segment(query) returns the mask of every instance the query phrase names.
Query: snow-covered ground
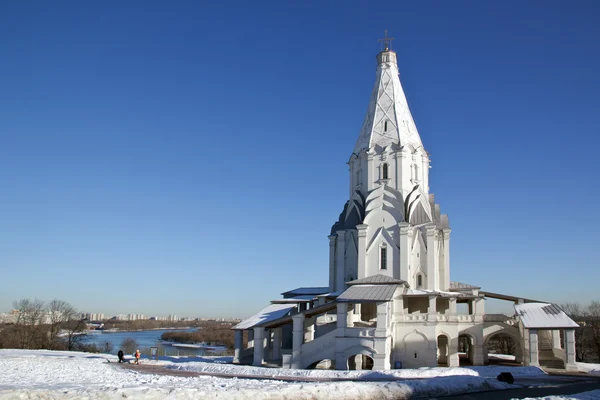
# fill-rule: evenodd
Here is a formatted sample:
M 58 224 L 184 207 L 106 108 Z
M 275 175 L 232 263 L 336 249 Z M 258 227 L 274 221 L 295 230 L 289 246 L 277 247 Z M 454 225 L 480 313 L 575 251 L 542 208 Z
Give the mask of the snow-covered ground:
M 600 390 L 594 390 L 592 391 L 584 392 L 576 394 L 561 396 L 551 396 L 531 398 L 529 397 L 520 400 L 596 400 L 600 399 Z
M 579 362 L 575 363 L 577 364 L 578 371 L 583 372 L 594 375 L 600 375 L 600 364 L 584 363 Z
M 226 364 L 230 359 L 225 357 L 181 358 L 171 358 L 158 361 L 142 360 L 149 364 L 154 363 L 172 369 L 201 372 L 230 374 L 239 376 L 248 375 L 275 377 L 317 378 L 326 379 L 352 378 L 359 381 L 311 382 L 287 382 L 275 380 L 224 378 L 208 376 L 191 377 L 145 374 L 120 368 L 115 362 L 116 356 L 73 352 L 60 352 L 40 350 L 0 350 L 0 399 L 27 398 L 97 398 L 108 399 L 128 397 L 147 399 L 175 398 L 240 399 L 399 399 L 411 396 L 437 396 L 484 390 L 514 388 L 514 385 L 498 382 L 495 378 L 500 371 L 510 371 L 516 376 L 541 377 L 545 374 L 539 368 L 525 367 L 427 368 L 384 371 L 359 371 L 287 370 L 275 368 L 259 368 Z M 386 380 L 379 382 L 365 382 L 373 379 Z

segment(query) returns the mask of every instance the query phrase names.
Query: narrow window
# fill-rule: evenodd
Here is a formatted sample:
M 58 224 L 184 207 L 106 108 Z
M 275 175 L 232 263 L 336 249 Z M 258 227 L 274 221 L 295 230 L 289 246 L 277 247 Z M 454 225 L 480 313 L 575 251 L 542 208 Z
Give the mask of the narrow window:
M 386 163 L 385 162 L 382 166 L 382 179 L 388 179 L 388 164 Z
M 384 132 L 387 132 L 388 130 L 388 123 L 387 119 L 384 123 Z
M 385 247 L 381 247 L 380 252 L 380 269 L 384 270 L 387 269 L 387 248 Z
M 422 275 L 420 274 L 418 275 L 417 276 L 417 288 L 418 288 L 422 287 Z

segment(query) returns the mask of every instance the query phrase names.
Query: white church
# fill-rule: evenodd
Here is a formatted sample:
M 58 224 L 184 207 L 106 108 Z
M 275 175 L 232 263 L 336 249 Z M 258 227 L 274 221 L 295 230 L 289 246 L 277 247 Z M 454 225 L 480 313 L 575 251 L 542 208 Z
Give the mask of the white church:
M 349 182 L 348 199 L 329 236 L 329 285 L 322 287 L 302 287 L 282 293 L 283 298 L 275 300 L 261 311 L 235 326 L 235 363 L 299 369 L 318 368 L 385 370 L 395 368 L 472 365 L 488 364 L 488 343 L 499 334 L 514 339 L 515 363 L 576 370 L 574 329 L 578 326 L 557 305 L 517 297 L 488 292 L 475 285 L 450 281 L 450 245 L 451 231 L 448 216 L 442 213 L 429 188 L 429 156 L 423 145 L 400 82 L 396 53 L 390 49 L 387 37 L 382 51 L 378 54 L 375 82 L 365 119 L 349 160 Z M 514 302 L 515 315 L 488 314 L 485 310 L 486 297 Z

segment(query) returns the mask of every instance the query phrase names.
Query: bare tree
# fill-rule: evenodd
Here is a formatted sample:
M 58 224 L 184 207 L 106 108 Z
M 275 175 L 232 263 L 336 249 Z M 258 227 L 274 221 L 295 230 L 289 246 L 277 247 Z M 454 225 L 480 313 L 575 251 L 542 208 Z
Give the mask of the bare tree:
M 13 307 L 18 311 L 14 334 L 18 348 L 38 348 L 43 347 L 45 338 L 44 332 L 39 328 L 42 323 L 45 311 L 43 301 L 37 299 L 33 300 L 27 299 L 22 299 L 13 303 Z
M 77 310 L 70 304 L 62 300 L 54 299 L 48 305 L 48 317 L 50 325 L 49 336 L 50 346 L 53 348 L 59 348 L 59 334 L 61 330 L 65 328 L 69 321 L 76 319 Z
M 580 325 L 580 327 L 575 329 L 575 349 L 576 361 L 582 362 L 588 358 L 590 351 L 588 336 L 588 328 L 585 323 L 586 313 L 583 307 L 578 303 L 564 303 L 561 307 L 568 316 Z
M 121 344 L 121 350 L 126 354 L 133 354 L 136 350 L 138 347 L 138 345 L 134 338 L 125 338 Z
M 587 324 L 586 324 L 589 328 L 591 333 L 591 337 L 596 353 L 596 359 L 600 361 L 600 301 L 592 301 L 588 307 L 587 317 Z

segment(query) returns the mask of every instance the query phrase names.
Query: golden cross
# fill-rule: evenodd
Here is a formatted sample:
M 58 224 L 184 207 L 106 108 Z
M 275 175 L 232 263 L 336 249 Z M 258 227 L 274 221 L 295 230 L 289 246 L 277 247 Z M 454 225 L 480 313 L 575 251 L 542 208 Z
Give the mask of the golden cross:
M 384 51 L 388 51 L 391 44 L 391 41 L 395 39 L 396 38 L 390 37 L 389 38 L 387 37 L 388 31 L 386 30 L 384 30 L 384 38 L 382 39 L 378 39 L 379 42 L 382 42 L 382 46 L 384 49 Z

